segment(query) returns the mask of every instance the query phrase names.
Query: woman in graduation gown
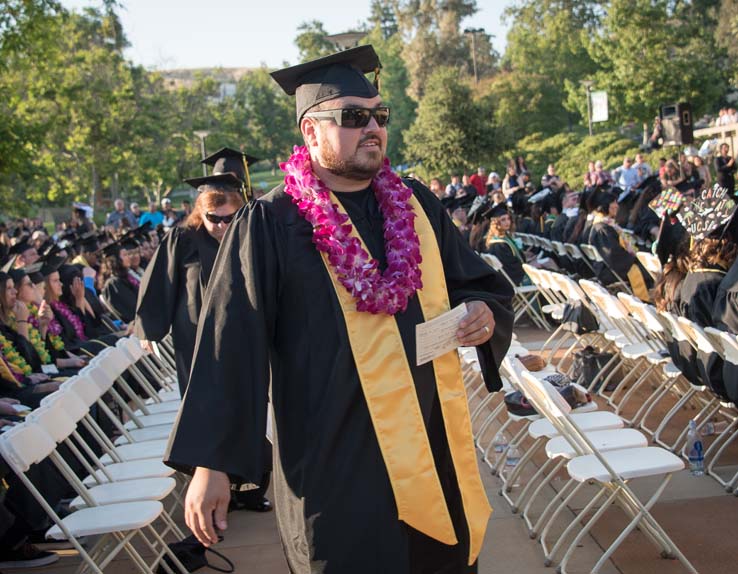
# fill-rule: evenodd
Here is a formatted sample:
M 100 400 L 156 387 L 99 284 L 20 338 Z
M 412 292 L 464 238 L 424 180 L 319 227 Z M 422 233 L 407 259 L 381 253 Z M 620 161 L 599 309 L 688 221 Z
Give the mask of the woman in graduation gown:
M 591 229 L 589 233 L 589 243 L 597 249 L 605 263 L 592 262 L 598 277 L 604 284 L 608 285 L 617 281 L 613 271 L 620 278 L 628 283 L 634 294 L 643 301 L 650 301 L 649 289 L 653 287 L 653 281 L 637 260 L 630 240 L 614 222 L 619 208 L 616 197 L 612 192 L 602 191 L 597 194 L 593 201 L 594 210 Z
M 713 235 L 697 240 L 690 252 L 687 273 L 680 286 L 678 304 L 680 314 L 702 327 L 710 327 L 715 326 L 713 319 L 715 304 L 719 288 L 728 270 L 736 260 L 738 253 L 738 246 L 727 236 L 719 237 L 717 230 Z M 723 376 L 723 362 L 717 354 L 706 354 L 697 350 L 696 357 L 696 365 L 703 384 L 707 385 L 717 396 L 730 401 Z
M 104 257 L 101 267 L 101 273 L 103 284 L 102 293 L 107 303 L 123 322 L 128 323 L 134 320 L 139 287 L 139 282 L 130 272 L 130 260 L 127 249 L 138 246 L 131 240 L 113 242 L 102 250 Z
M 522 266 L 525 261 L 523 253 L 510 234 L 511 218 L 505 204 L 499 204 L 492 209 L 488 215 L 490 222 L 485 244 L 487 253 L 493 255 L 502 263 L 504 271 L 516 285 L 522 285 L 527 278 Z
M 136 313 L 135 334 L 141 339 L 147 341 L 161 341 L 171 330 L 179 385 L 183 397 L 186 390 L 195 343 L 196 330 L 204 293 L 208 283 L 219 244 L 231 220 L 244 203 L 239 180 L 234 177 L 209 176 L 195 180 L 199 192 L 193 211 L 184 224 L 171 230 L 156 251 L 143 277 Z

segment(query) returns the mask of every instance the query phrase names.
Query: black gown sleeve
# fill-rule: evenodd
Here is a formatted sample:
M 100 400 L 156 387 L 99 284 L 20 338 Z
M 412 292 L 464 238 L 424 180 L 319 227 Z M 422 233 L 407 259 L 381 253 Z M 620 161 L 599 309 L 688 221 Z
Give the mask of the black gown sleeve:
M 495 325 L 493 337 L 486 343 L 476 347 L 483 376 L 488 389 L 492 391 L 499 390 L 502 384 L 498 369 L 509 347 L 512 336 L 513 318 L 511 300 L 514 291 L 505 278 L 496 272 L 475 253 L 459 232 L 437 198 L 426 187 L 411 179 L 411 185 L 418 199 L 435 226 L 441 252 L 450 304 L 452 308 L 464 302 L 481 301 L 486 302 L 495 316 Z
M 172 433 L 165 462 L 178 470 L 191 473 L 196 466 L 226 472 L 234 483 L 258 483 L 262 480 L 264 440 L 270 375 L 269 362 L 275 327 L 276 308 L 279 296 L 279 252 L 274 223 L 268 216 L 269 207 L 259 201 L 241 209 L 226 233 L 217 256 L 198 325 L 197 338 L 190 380 L 175 428 Z
M 607 224 L 597 224 L 592 227 L 589 239 L 589 243 L 597 248 L 602 257 L 610 269 L 614 270 L 623 280 L 627 280 L 627 272 L 633 264 L 635 260 L 635 256 L 623 248 L 620 244 L 617 231 Z M 608 270 L 597 270 L 601 280 L 606 283 L 611 283 L 605 277 Z
M 103 289 L 103 293 L 107 301 L 124 322 L 128 323 L 134 320 L 135 316 L 137 295 L 135 290 L 132 285 L 127 282 L 127 280 L 119 277 L 113 277 L 108 280 Z
M 504 270 L 513 282 L 517 285 L 521 285 L 525 275 L 521 260 L 514 254 L 511 247 L 505 242 L 494 242 L 489 247 L 487 251 L 501 262 Z
M 180 228 L 175 228 L 165 236 L 152 257 L 141 280 L 138 296 L 134 333 L 141 339 L 156 341 L 162 340 L 169 332 L 174 322 L 179 290 L 180 274 L 178 268 L 178 250 L 180 243 Z
M 718 288 L 712 311 L 712 317 L 713 323 L 717 328 L 734 333 L 738 333 L 738 258 L 733 264 L 728 272 L 723 278 Z

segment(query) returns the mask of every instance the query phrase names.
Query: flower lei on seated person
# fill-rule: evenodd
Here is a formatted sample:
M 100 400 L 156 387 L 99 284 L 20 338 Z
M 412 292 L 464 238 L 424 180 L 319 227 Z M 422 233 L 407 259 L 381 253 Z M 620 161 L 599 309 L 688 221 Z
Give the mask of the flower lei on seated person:
M 42 364 L 46 365 L 52 363 L 51 355 L 47 349 L 39 331 L 29 320 L 28 325 L 28 339 L 40 357 Z M 15 315 L 10 314 L 10 325 L 17 333 L 17 327 Z
M 285 191 L 297 206 L 300 214 L 313 226 L 313 242 L 318 250 L 325 253 L 340 282 L 354 297 L 358 311 L 393 315 L 406 310 L 408 299 L 422 286 L 420 266 L 420 242 L 414 227 L 415 214 L 409 203 L 412 192 L 391 169 L 389 160 L 385 158 L 383 165 L 372 181 L 371 187 L 374 192 L 384 219 L 383 227 L 386 249 L 387 269 L 381 272 L 377 261 L 364 250 L 359 239 L 351 234 L 352 226 L 347 215 L 339 212 L 337 206 L 331 202 L 330 189 L 313 173 L 309 152 L 305 146 L 295 146 L 293 155 L 279 167 L 285 172 Z
M 76 340 L 85 341 L 87 340 L 84 330 L 84 325 L 78 316 L 70 309 L 68 305 L 60 300 L 51 302 L 51 306 L 53 311 L 66 319 L 74 328 Z
M 4 361 L 6 362 L 14 376 L 19 383 L 22 383 L 23 375 L 28 375 L 32 374 L 32 369 L 25 360 L 15 348 L 12 343 L 4 335 L 0 334 L 0 350 L 2 353 Z
M 61 351 L 64 350 L 64 343 L 61 337 L 62 327 L 60 323 L 54 318 L 52 318 L 47 329 L 47 337 L 53 349 L 57 351 Z M 39 308 L 36 303 L 29 303 L 27 306 L 29 310 L 29 323 L 36 329 L 40 331 L 39 320 L 38 321 Z

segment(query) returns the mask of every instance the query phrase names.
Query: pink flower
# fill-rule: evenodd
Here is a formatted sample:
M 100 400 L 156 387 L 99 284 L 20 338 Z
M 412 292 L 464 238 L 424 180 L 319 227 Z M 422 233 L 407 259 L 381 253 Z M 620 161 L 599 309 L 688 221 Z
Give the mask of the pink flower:
M 357 310 L 364 312 L 394 314 L 405 310 L 409 299 L 422 286 L 420 266 L 421 260 L 419 240 L 414 228 L 415 213 L 409 203 L 412 192 L 391 169 L 389 161 L 386 157 L 383 166 L 372 182 L 372 187 L 384 218 L 384 232 L 387 268 L 383 273 L 379 271 L 378 261 L 372 258 L 361 246 L 359 239 L 352 234 L 353 228 L 347 216 L 340 213 L 330 199 L 330 190 L 313 174 L 308 148 L 295 146 L 293 154 L 287 162 L 279 165 L 285 173 L 285 192 L 291 196 L 301 216 L 313 226 L 313 242 L 318 250 L 326 253 L 339 281 L 357 301 Z

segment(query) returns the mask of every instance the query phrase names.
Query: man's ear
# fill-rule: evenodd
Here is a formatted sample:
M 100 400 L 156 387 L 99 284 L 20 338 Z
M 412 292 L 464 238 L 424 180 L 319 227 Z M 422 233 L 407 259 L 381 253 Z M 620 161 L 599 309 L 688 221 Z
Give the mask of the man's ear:
M 300 130 L 306 145 L 309 148 L 317 146 L 318 141 L 317 132 L 317 123 L 308 118 L 303 118 L 300 123 Z

